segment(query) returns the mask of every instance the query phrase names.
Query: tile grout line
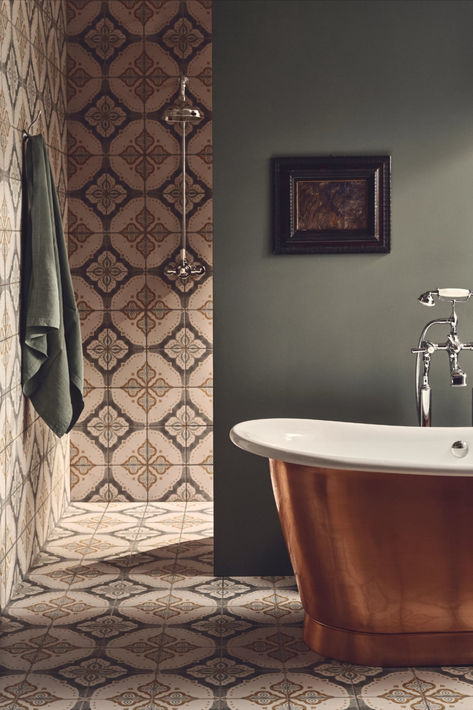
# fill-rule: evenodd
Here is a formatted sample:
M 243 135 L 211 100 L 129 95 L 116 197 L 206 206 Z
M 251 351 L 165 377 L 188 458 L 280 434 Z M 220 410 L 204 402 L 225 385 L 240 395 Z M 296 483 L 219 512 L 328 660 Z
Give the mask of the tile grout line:
M 146 309 L 145 321 L 146 325 L 144 347 L 144 359 L 146 375 L 146 399 L 145 425 L 146 439 L 146 445 L 145 449 L 146 453 L 146 502 L 149 503 L 150 499 L 150 456 L 149 433 L 149 400 L 148 402 L 149 390 L 148 384 L 149 380 L 149 360 L 148 356 L 149 348 L 149 334 L 148 309 Z M 148 193 L 147 186 L 148 183 L 146 169 L 143 178 L 143 208 L 145 213 L 147 213 L 148 201 L 147 197 Z M 148 289 L 148 249 L 147 247 L 144 256 L 144 268 L 143 279 L 146 293 Z M 146 96 L 143 100 L 143 112 L 142 116 L 143 134 L 147 136 L 147 125 Z M 143 23 L 140 42 L 142 46 L 143 56 L 146 52 L 145 27 Z M 148 248 L 149 230 L 149 226 L 147 223 L 144 232 L 145 238 L 145 242 Z M 143 514 L 142 523 L 144 519 Z

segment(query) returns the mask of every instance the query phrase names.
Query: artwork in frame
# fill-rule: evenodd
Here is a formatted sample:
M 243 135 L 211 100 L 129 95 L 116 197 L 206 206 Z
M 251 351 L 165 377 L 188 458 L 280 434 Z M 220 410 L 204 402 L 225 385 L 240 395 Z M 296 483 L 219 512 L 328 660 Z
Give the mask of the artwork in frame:
M 389 155 L 348 157 L 332 156 L 306 157 L 277 157 L 272 159 L 273 199 L 273 254 L 341 253 L 390 253 L 390 187 L 391 159 Z

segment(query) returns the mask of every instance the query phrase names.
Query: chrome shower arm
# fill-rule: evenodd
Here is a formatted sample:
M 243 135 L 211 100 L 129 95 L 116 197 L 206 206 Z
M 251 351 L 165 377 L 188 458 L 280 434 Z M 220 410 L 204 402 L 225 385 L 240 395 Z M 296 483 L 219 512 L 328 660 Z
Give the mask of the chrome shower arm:
M 176 276 L 183 280 L 193 276 L 199 276 L 205 274 L 205 266 L 201 264 L 190 264 L 187 257 L 187 201 L 186 164 L 187 160 L 186 149 L 186 131 L 187 123 L 195 123 L 203 118 L 202 112 L 196 107 L 192 107 L 186 97 L 185 93 L 189 78 L 183 75 L 180 79 L 179 96 L 174 105 L 166 110 L 164 117 L 166 123 L 176 123 L 182 125 L 181 146 L 181 176 L 182 180 L 181 195 L 182 202 L 181 215 L 181 242 L 179 260 L 174 264 L 169 265 L 164 269 L 167 276 Z

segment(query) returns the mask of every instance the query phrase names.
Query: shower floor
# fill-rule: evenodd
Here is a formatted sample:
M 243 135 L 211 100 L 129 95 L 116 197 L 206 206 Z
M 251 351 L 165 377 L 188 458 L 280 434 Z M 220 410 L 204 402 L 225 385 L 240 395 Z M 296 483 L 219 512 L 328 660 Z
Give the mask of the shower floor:
M 42 708 L 49 710 L 170 710 L 174 708 L 193 710 L 305 710 L 313 707 L 319 710 L 473 710 L 473 668 L 387 669 L 349 665 L 322 658 L 307 648 L 302 640 L 302 610 L 293 577 L 214 578 L 212 570 L 212 503 L 75 503 L 70 506 L 2 618 L 0 644 L 0 708 L 19 710 Z

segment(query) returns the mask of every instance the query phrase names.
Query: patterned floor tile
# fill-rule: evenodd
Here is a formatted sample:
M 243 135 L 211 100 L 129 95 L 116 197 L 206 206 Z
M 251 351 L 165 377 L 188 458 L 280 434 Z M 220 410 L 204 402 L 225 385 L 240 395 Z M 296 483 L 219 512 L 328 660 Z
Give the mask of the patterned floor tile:
M 256 624 L 247 621 L 240 618 L 234 617 L 227 614 L 220 609 L 218 611 L 204 618 L 197 620 L 190 624 L 190 628 L 220 640 L 220 644 L 224 644 L 225 640 L 256 627 Z
M 252 665 L 222 654 L 221 648 L 220 651 L 196 663 L 192 664 L 184 670 L 186 675 L 194 678 L 211 688 L 218 697 L 220 694 L 228 692 L 230 688 L 244 679 L 255 676 L 256 668 Z
M 109 534 L 131 530 L 136 526 L 141 524 L 141 517 L 132 515 L 127 512 L 110 512 L 107 510 L 102 516 L 98 522 L 98 525 L 96 531 L 100 535 L 105 533 Z
M 90 656 L 95 652 L 96 646 L 95 642 L 83 633 L 78 633 L 67 628 L 55 627 L 54 626 L 44 633 L 42 640 L 38 636 L 38 641 L 42 641 L 41 645 L 36 654 L 32 667 L 32 672 L 41 672 L 50 669 L 55 669 L 66 664 L 71 664 Z
M 276 604 L 279 622 L 283 624 L 302 624 L 304 619 L 304 612 L 297 589 L 278 587 L 275 591 Z
M 154 707 L 165 710 L 175 707 L 181 706 L 199 710 L 210 710 L 213 702 L 212 692 L 204 686 L 196 682 L 171 674 L 160 673 L 157 677 L 152 673 L 145 674 L 130 675 L 124 679 L 109 683 L 106 687 L 95 690 L 90 699 L 90 710 L 121 710 L 125 707 L 135 710 Z
M 90 589 L 91 593 L 100 597 L 107 601 L 110 604 L 117 601 L 129 600 L 130 603 L 137 595 L 148 590 L 148 585 L 142 585 L 130 580 L 124 579 L 112 579 L 106 581 L 103 583 Z
M 146 538 L 143 540 L 138 540 L 135 544 L 136 551 L 141 552 L 149 552 L 158 551 L 160 555 L 162 550 L 165 555 L 165 548 L 168 548 L 168 556 L 175 558 L 177 551 L 176 547 L 180 544 L 181 534 L 174 534 L 164 533 L 158 540 L 155 536 L 151 536 L 151 538 Z
M 258 596 L 265 599 L 271 599 L 271 603 L 275 605 L 275 593 L 272 584 L 263 584 L 262 588 L 255 583 L 256 577 L 244 577 L 238 578 L 227 577 L 222 578 L 223 590 L 223 598 L 229 604 L 243 604 Z
M 209 565 L 209 569 L 213 569 L 213 539 L 209 539 L 188 541 L 184 539 L 180 541 L 177 551 L 177 556 L 180 563 L 185 564 L 187 560 L 196 560 L 207 563 Z
M 165 623 L 174 625 L 191 623 L 196 620 L 215 612 L 218 607 L 217 601 L 184 589 L 170 591 L 163 589 L 136 596 L 132 601 L 122 602 L 118 608 L 121 614 L 145 624 Z
M 96 645 L 105 645 L 109 640 L 122 635 L 139 628 L 139 624 L 132 620 L 126 618 L 114 610 L 113 614 L 109 611 L 90 619 L 70 623 L 69 629 L 85 634 L 95 640 Z
M 4 708 L 29 708 L 46 707 L 50 710 L 72 710 L 79 696 L 77 689 L 65 682 L 45 674 L 30 674 L 25 681 L 22 675 L 8 675 L 0 678 L 0 697 Z
M 303 614 L 294 577 L 213 577 L 213 542 L 211 538 L 189 539 L 187 531 L 201 525 L 208 526 L 208 504 L 191 504 L 188 529 L 186 503 L 141 505 L 123 502 L 108 505 L 74 504 L 59 525 L 8 609 L 0 627 L 0 705 L 25 708 L 42 706 L 58 710 L 163 709 L 185 706 L 193 710 L 243 710 L 267 708 L 274 710 L 363 710 L 473 710 L 473 667 L 394 669 L 354 665 L 322 658 L 304 644 L 302 624 Z M 101 519 L 104 528 L 93 534 Z M 173 531 L 181 526 L 183 533 Z
M 176 563 L 174 559 L 166 559 L 164 560 L 154 560 L 134 567 L 128 574 L 129 579 L 141 584 L 145 584 L 156 589 L 166 589 L 170 592 L 172 585 L 176 585 L 179 580 L 183 578 L 176 570 Z
M 95 617 L 102 613 L 108 607 L 108 603 L 99 597 L 82 591 L 62 592 L 49 592 L 15 602 L 8 607 L 8 614 L 21 621 L 32 625 L 49 626 L 53 621 L 55 626 L 60 625 L 62 626 Z
M 294 674 L 290 679 L 286 679 L 283 674 L 273 673 L 256 676 L 254 679 L 244 680 L 226 693 L 226 701 L 230 710 L 239 710 L 243 708 L 258 708 L 262 706 L 269 708 L 284 708 L 302 710 L 316 707 L 323 710 L 350 710 L 357 707 L 355 699 L 347 690 L 327 681 L 314 684 L 311 677 L 303 674 Z
M 126 677 L 130 672 L 130 668 L 116 663 L 99 655 L 95 654 L 87 658 L 68 665 L 63 666 L 58 672 L 60 676 L 65 678 L 79 690 L 81 696 L 90 692 L 90 690 L 104 684 L 122 677 Z
M 143 628 L 129 633 L 121 634 L 108 642 L 104 648 L 104 655 L 108 658 L 126 665 L 131 668 L 138 670 L 157 670 L 162 647 L 163 627 L 156 626 L 151 628 Z
M 371 710 L 394 710 L 400 706 L 410 710 L 428 710 L 421 681 L 417 679 L 412 670 L 407 669 L 400 671 L 388 671 L 356 688 L 357 695 Z
M 357 701 L 358 705 L 357 710 L 444 710 L 439 707 L 434 709 L 427 702 L 424 698 L 419 698 L 415 700 L 401 701 L 394 704 L 391 699 L 377 698 L 368 698 L 363 700 L 357 697 Z
M 257 622 L 261 624 L 275 624 L 282 616 L 280 609 L 275 603 L 272 593 L 264 594 L 257 592 L 253 592 L 235 600 L 226 601 L 224 607 L 228 614 L 250 621 Z
M 87 533 L 88 531 L 92 534 L 96 531 L 104 516 L 104 512 L 99 511 L 95 513 L 91 513 L 87 511 L 82 511 L 79 513 L 65 518 L 63 517 L 60 522 L 62 528 L 70 531 L 82 533 Z
M 434 709 L 443 710 L 453 706 L 462 710 L 473 707 L 473 686 L 462 679 L 457 677 L 449 676 L 444 673 L 439 673 L 437 669 L 428 670 L 420 669 L 414 669 L 415 675 L 420 684 L 420 688 L 428 705 Z
M 435 671 L 444 675 L 446 680 L 449 678 L 454 677 L 460 679 L 466 683 L 471 684 L 473 690 L 473 666 L 442 666 L 444 667 L 436 668 L 422 669 L 422 671 L 426 670 L 430 670 Z M 415 671 L 417 675 L 417 668 Z
M 20 630 L 2 634 L 0 638 L 0 666 L 1 670 L 0 675 L 4 675 L 8 673 L 8 668 L 10 672 L 27 671 L 32 665 L 43 642 L 46 634 L 45 627 L 31 626 Z
M 266 668 L 283 666 L 287 669 L 307 669 L 310 673 L 310 666 L 321 661 L 322 657 L 307 647 L 303 640 L 301 628 L 274 626 L 261 627 L 240 633 L 227 641 L 225 648 L 226 652 L 237 658 L 250 660 L 255 666 Z
M 227 690 L 226 694 L 226 698 L 228 706 L 231 710 L 239 710 L 243 705 L 241 701 L 246 701 L 247 707 L 252 709 L 261 708 L 261 706 L 273 709 L 278 708 L 289 708 L 287 686 L 284 672 L 270 673 L 264 674 L 254 677 L 247 678 L 242 674 L 235 685 Z
M 111 535 L 101 534 L 96 536 L 76 534 L 57 541 L 50 542 L 47 547 L 47 552 L 63 559 L 79 560 L 86 556 L 88 560 L 96 559 L 103 560 L 109 559 L 116 555 L 124 553 L 130 549 L 129 543 L 122 540 Z
M 357 665 L 330 659 L 323 659 L 312 667 L 312 671 L 315 675 L 326 678 L 335 682 L 348 686 L 352 685 L 355 686 L 366 682 L 372 678 L 380 675 L 384 672 L 382 667 L 376 667 Z
M 94 563 L 87 564 L 79 564 L 69 560 L 61 562 L 43 566 L 34 570 L 27 578 L 32 582 L 56 590 L 67 589 L 71 586 L 75 589 L 82 589 L 115 579 L 119 576 L 119 571 L 111 565 L 98 561 Z

